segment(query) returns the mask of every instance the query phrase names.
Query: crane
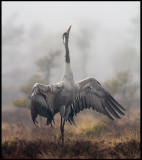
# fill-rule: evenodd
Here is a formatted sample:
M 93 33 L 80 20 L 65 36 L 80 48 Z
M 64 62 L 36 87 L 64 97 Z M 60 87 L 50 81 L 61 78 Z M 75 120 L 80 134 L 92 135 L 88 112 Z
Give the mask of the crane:
M 58 113 L 60 113 L 61 118 L 61 122 L 60 126 L 61 134 L 62 145 L 64 145 L 64 130 L 65 122 L 68 122 L 75 125 L 74 118 L 79 112 L 84 110 L 85 109 L 90 109 L 90 108 L 107 116 L 109 119 L 114 120 L 114 117 L 118 119 L 121 119 L 120 115 L 125 115 L 123 111 L 126 111 L 111 95 L 107 90 L 103 88 L 99 82 L 95 79 L 89 77 L 78 82 L 75 82 L 74 79 L 73 73 L 71 69 L 70 60 L 69 49 L 68 45 L 71 26 L 68 29 L 62 36 L 65 48 L 65 71 L 63 76 L 61 80 L 57 83 L 49 85 L 46 85 L 39 83 L 34 84 L 32 91 L 31 98 L 31 116 L 34 124 L 38 127 L 36 119 L 38 115 L 47 118 L 47 125 L 51 125 L 52 127 L 52 122 L 55 123 L 54 120 L 54 116 Z

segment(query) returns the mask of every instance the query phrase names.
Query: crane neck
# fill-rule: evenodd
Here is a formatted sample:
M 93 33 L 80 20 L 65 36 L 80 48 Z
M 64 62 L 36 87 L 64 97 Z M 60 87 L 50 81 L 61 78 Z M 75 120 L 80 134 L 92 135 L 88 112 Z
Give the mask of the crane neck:
M 65 52 L 66 50 L 65 61 L 66 63 L 70 63 L 69 48 L 68 47 L 68 38 L 66 38 L 65 41 Z
M 71 69 L 70 63 L 66 63 L 65 66 L 65 70 L 64 74 L 63 79 L 71 82 L 75 82 L 74 81 L 73 73 Z
M 65 52 L 66 50 L 65 59 L 65 71 L 64 78 L 67 79 L 73 80 L 73 75 L 70 64 L 70 59 L 69 52 L 68 43 L 68 39 L 70 37 L 65 38 Z

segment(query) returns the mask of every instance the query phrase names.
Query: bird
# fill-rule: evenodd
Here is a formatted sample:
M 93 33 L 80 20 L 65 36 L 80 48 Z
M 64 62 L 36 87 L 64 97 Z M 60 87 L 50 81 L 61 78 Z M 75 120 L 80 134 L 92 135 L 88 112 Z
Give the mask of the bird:
M 67 30 L 62 36 L 65 49 L 65 69 L 64 74 L 60 81 L 54 84 L 48 85 L 43 84 L 39 83 L 35 83 L 32 89 L 31 98 L 31 102 L 30 106 L 31 112 L 31 116 L 32 120 L 36 127 L 38 127 L 38 123 L 36 119 L 38 115 L 42 117 L 47 118 L 47 125 L 51 125 L 52 127 L 53 122 L 55 125 L 54 116 L 58 113 L 60 113 L 61 119 L 60 127 L 61 135 L 61 140 L 63 147 L 64 145 L 64 127 L 66 122 L 69 122 L 72 126 L 72 124 L 76 125 L 74 119 L 74 118 L 79 112 L 84 110 L 85 109 L 92 109 L 107 116 L 109 119 L 114 120 L 114 117 L 118 119 L 121 119 L 120 115 L 124 115 L 125 108 L 113 98 L 113 96 L 104 88 L 102 86 L 96 79 L 89 77 L 84 79 L 77 82 L 74 81 L 74 78 L 70 62 L 69 45 L 69 36 L 71 28 L 71 25 Z

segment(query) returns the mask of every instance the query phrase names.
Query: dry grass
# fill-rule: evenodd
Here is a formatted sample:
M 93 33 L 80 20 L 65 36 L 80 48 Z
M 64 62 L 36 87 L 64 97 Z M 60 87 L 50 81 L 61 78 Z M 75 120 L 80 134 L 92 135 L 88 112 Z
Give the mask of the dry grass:
M 2 158 L 4 159 L 8 158 L 23 159 L 60 159 L 58 158 L 67 159 L 122 159 L 140 159 L 140 120 L 136 119 L 131 121 L 125 117 L 121 120 L 117 120 L 113 122 L 105 118 L 101 117 L 101 121 L 99 118 L 95 118 L 90 113 L 84 112 L 85 115 L 81 114 L 77 117 L 76 122 L 77 126 L 71 126 L 68 124 L 65 125 L 65 143 L 64 147 L 61 146 L 60 133 L 60 120 L 58 115 L 55 120 L 56 124 L 53 128 L 45 126 L 40 128 L 36 128 L 33 124 L 29 122 L 30 118 L 30 115 L 28 111 L 20 112 L 18 110 L 18 114 L 7 117 L 4 117 L 6 121 L 3 121 L 2 126 Z M 14 117 L 14 119 L 11 118 Z M 88 117 L 88 119 L 85 118 Z
M 60 135 L 60 131 L 58 126 L 53 128 L 49 127 L 35 128 L 31 128 L 28 126 L 12 124 L 3 124 L 2 127 L 2 158 L 4 159 L 8 158 L 23 159 L 38 159 L 59 158 L 63 158 L 71 159 L 69 158 L 76 159 L 74 158 L 83 159 L 88 159 L 86 158 L 95 159 L 115 159 L 117 158 L 122 159 L 126 158 L 127 159 L 131 159 L 140 158 L 140 136 L 139 127 L 135 124 L 131 124 L 131 130 L 129 125 L 125 123 L 125 130 L 122 131 L 123 126 L 116 123 L 116 128 L 111 128 L 113 127 L 108 126 L 107 122 L 101 122 L 96 125 L 89 130 L 86 129 L 85 134 L 81 134 L 82 132 L 81 130 L 80 133 L 75 133 L 70 130 L 65 130 L 65 146 L 63 147 L 61 146 Z M 103 123 L 105 123 L 108 128 L 102 129 L 97 136 L 95 134 L 96 128 L 104 126 Z M 95 135 L 91 136 L 87 133 L 91 132 L 93 133 L 94 128 L 94 134 Z M 117 134 L 113 134 L 116 130 L 117 127 Z
M 82 158 L 89 159 L 87 158 L 94 159 L 104 159 L 109 158 L 114 159 L 118 158 L 119 159 L 129 159 L 140 158 L 140 142 L 137 141 L 133 139 L 129 141 L 125 142 L 117 143 L 114 145 L 108 144 L 104 142 L 106 141 L 92 141 L 94 142 L 87 140 L 74 140 L 66 139 L 66 143 L 65 143 L 64 147 L 62 147 L 59 139 L 45 140 L 40 139 L 32 140 L 21 139 L 15 138 L 16 139 L 7 140 L 2 143 L 2 153 L 3 159 L 7 158 L 24 159 L 30 158 L 31 159 L 35 159 L 56 158 L 69 158 L 67 159 L 74 158 L 78 158 L 78 159 Z

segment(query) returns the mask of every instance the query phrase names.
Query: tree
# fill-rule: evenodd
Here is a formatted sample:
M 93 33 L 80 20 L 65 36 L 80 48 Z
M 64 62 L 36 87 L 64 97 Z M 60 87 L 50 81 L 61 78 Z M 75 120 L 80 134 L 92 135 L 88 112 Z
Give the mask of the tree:
M 25 37 L 24 36 L 25 30 L 23 26 L 21 25 L 17 26 L 16 24 L 16 20 L 17 16 L 15 14 L 11 16 L 7 19 L 7 20 L 5 24 L 2 25 L 2 45 L 4 46 L 13 47 L 11 46 L 16 46 L 20 44 L 22 43 L 20 42 L 23 42 Z
M 13 103 L 15 107 L 24 108 L 30 109 L 30 97 L 33 85 L 36 83 L 44 83 L 44 84 L 46 83 L 42 77 L 38 75 L 35 75 L 31 78 L 30 78 L 26 85 L 24 85 L 19 89 L 25 94 L 26 98 L 24 99 L 17 99 L 13 101 Z M 40 116 L 40 126 L 42 126 L 42 119 Z
M 53 73 L 51 73 L 53 69 L 59 66 L 59 61 L 56 59 L 59 59 L 59 57 L 61 54 L 60 50 L 58 50 L 54 52 L 50 51 L 48 55 L 49 56 L 45 56 L 42 58 L 38 59 L 35 63 L 39 70 L 42 74 L 47 83 L 51 82 L 50 81 L 51 75 Z
M 19 99 L 14 101 L 14 106 L 19 107 L 24 107 L 24 103 L 26 108 L 28 107 L 26 106 L 28 106 L 31 93 L 33 85 L 36 83 L 39 83 L 48 84 L 51 76 L 51 73 L 52 69 L 59 66 L 59 63 L 57 61 L 57 56 L 58 58 L 61 52 L 58 50 L 54 52 L 49 52 L 49 55 L 48 56 L 44 56 L 43 58 L 38 59 L 35 63 L 39 70 L 42 74 L 42 76 L 38 75 L 34 75 L 34 76 L 30 78 L 28 82 L 20 88 L 21 92 L 25 94 L 26 99 L 21 99 L 21 100 Z M 27 103 L 26 101 L 27 98 Z
M 44 79 L 40 76 L 38 75 L 34 75 L 34 76 L 30 78 L 26 85 L 21 86 L 20 91 L 25 94 L 25 99 L 17 99 L 13 101 L 13 103 L 15 107 L 30 108 L 30 97 L 33 85 L 36 83 L 44 83 L 44 84 L 46 83 Z
M 91 30 L 90 32 L 90 28 L 86 28 L 88 27 L 86 26 L 80 30 L 80 34 L 77 38 L 77 45 L 79 48 L 81 52 L 82 65 L 83 71 L 82 69 L 83 74 L 83 78 L 87 76 L 87 68 L 88 54 L 88 50 L 90 46 L 90 41 L 93 36 Z
M 133 81 L 132 75 L 131 75 L 129 70 L 124 70 L 126 71 L 118 72 L 117 72 L 114 78 L 105 82 L 104 85 L 107 90 L 115 97 L 116 97 L 122 106 L 124 106 L 126 109 L 128 113 L 128 118 L 129 116 L 131 107 L 139 107 L 139 98 L 140 100 L 139 93 L 139 84 Z
M 125 40 L 122 46 L 118 48 L 116 48 L 116 55 L 115 53 L 113 58 L 112 56 L 112 62 L 110 62 L 114 65 L 113 67 L 116 71 L 117 69 L 122 70 L 127 69 L 131 70 L 131 74 L 132 74 L 134 78 L 138 80 L 140 77 L 140 16 L 139 12 L 136 16 L 131 19 L 130 24 L 131 24 L 127 30 L 128 31 L 126 35 L 125 36 Z

